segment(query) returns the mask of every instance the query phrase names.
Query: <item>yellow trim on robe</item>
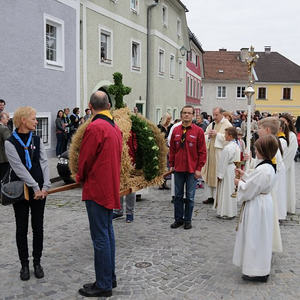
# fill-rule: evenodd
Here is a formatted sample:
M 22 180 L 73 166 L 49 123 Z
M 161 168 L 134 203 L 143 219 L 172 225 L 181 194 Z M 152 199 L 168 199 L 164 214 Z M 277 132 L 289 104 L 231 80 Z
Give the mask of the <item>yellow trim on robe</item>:
M 112 120 L 113 120 L 113 118 L 109 110 L 104 110 L 100 112 L 97 114 L 101 114 L 106 116 Z
M 276 161 L 276 157 L 273 157 L 271 161 L 272 161 L 273 165 L 274 164 L 278 163 Z
M 285 137 L 285 134 L 282 132 L 278 132 L 277 135 L 277 137 Z

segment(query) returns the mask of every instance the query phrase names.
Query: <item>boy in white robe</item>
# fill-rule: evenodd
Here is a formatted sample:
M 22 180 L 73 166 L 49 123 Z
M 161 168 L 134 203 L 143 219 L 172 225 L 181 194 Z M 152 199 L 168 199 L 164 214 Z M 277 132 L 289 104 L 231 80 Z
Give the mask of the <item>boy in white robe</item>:
M 237 131 L 235 127 L 230 127 L 225 129 L 225 139 L 228 143 L 221 152 L 219 161 L 218 161 L 216 173 L 218 181 L 217 186 L 217 196 L 214 202 L 214 206 L 217 210 L 217 217 L 225 219 L 231 219 L 235 217 L 237 213 L 237 203 L 236 198 L 232 197 L 231 196 L 235 189 L 234 183 L 235 173 L 235 168 L 234 161 L 240 161 L 240 151 L 239 147 L 236 142 L 237 136 Z
M 238 200 L 244 201 L 243 202 L 236 239 L 233 258 L 233 263 L 242 268 L 243 280 L 266 282 L 270 274 L 272 254 L 273 213 L 273 203 L 271 193 L 274 183 L 276 167 L 271 161 L 278 149 L 278 140 L 272 135 L 266 135 L 258 139 L 255 143 L 257 159 L 257 164 L 255 169 L 249 173 L 245 173 L 240 168 L 236 172 L 240 174 L 242 179 L 235 179 L 235 183 L 238 187 Z
M 282 246 L 282 242 L 279 224 L 278 209 L 278 202 L 281 200 L 278 195 L 283 194 L 279 190 L 283 191 L 286 189 L 285 180 L 284 175 L 285 177 L 285 169 L 280 150 L 279 151 L 279 147 L 273 159 L 273 162 L 276 163 L 277 171 L 275 178 L 276 183 L 275 183 L 271 192 L 272 197 L 273 201 L 273 210 L 274 208 L 273 217 L 273 252 L 282 252 L 283 250 Z M 272 117 L 268 117 L 259 121 L 258 126 L 259 128 L 257 132 L 260 137 L 271 134 L 278 140 L 277 135 L 279 128 L 279 119 Z M 251 164 L 253 166 L 257 165 L 257 159 L 252 159 Z M 279 146 L 279 140 L 277 145 Z

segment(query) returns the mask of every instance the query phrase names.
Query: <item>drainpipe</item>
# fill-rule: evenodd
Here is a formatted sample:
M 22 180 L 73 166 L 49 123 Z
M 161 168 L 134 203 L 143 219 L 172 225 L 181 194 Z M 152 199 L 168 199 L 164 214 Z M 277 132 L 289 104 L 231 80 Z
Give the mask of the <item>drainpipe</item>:
M 150 42 L 151 19 L 151 10 L 158 5 L 158 0 L 154 0 L 154 3 L 153 3 L 147 7 L 147 79 L 146 77 L 147 82 L 146 89 L 146 118 L 150 119 L 150 73 L 151 59 L 151 55 L 150 51 L 151 47 Z

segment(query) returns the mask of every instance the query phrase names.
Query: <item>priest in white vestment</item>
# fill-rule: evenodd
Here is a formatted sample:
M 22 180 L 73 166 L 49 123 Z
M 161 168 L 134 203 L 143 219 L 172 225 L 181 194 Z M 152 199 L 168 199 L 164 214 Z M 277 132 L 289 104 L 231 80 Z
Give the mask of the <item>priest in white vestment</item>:
M 213 204 L 216 194 L 217 181 L 216 170 L 220 156 L 222 150 L 226 143 L 225 140 L 225 129 L 233 126 L 227 119 L 223 117 L 224 110 L 219 107 L 213 109 L 213 116 L 214 122 L 210 123 L 205 132 L 205 136 L 207 149 L 207 160 L 205 165 L 202 169 L 201 173 L 202 177 L 206 184 L 206 188 L 208 195 L 208 199 L 202 202 L 205 204 Z

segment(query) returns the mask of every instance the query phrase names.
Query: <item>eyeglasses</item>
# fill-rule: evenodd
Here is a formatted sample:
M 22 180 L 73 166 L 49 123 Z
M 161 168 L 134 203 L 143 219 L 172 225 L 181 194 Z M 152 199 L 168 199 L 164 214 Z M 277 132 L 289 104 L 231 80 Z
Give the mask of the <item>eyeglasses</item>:
M 182 112 L 182 114 L 186 114 L 190 115 L 194 113 L 190 112 Z

